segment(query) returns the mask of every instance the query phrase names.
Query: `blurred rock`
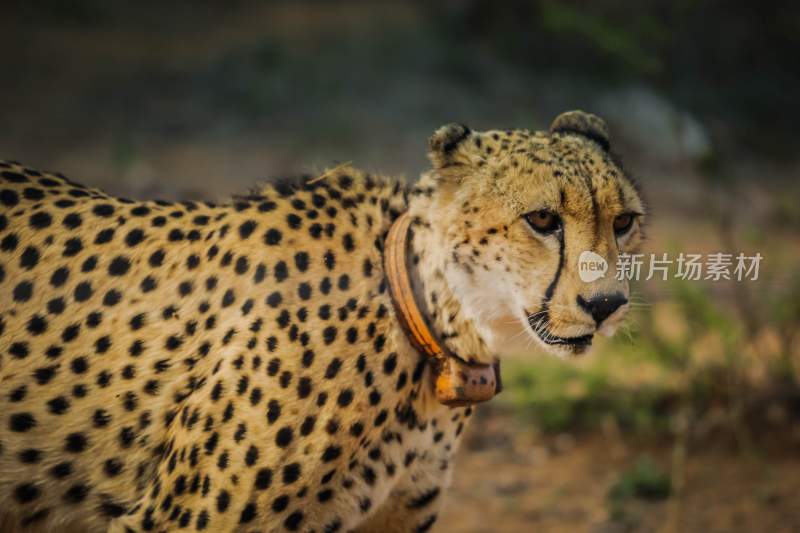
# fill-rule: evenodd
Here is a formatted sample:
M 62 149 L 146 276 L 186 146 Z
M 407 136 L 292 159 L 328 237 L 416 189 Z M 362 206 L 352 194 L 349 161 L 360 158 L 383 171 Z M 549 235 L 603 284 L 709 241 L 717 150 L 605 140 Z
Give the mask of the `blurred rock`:
M 710 154 L 711 146 L 708 132 L 699 121 L 686 111 L 678 109 L 671 103 L 649 88 L 642 86 L 629 86 L 622 89 L 606 93 L 598 100 L 596 107 L 598 114 L 608 121 L 611 127 L 612 146 L 617 139 L 637 150 L 641 150 L 646 156 L 662 163 L 678 163 L 682 161 L 702 159 Z

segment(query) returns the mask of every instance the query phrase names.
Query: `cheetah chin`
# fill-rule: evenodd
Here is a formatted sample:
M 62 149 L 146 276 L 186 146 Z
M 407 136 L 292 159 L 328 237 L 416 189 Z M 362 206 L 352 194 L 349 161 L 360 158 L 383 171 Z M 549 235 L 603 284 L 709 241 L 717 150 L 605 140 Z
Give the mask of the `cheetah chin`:
M 537 338 L 541 340 L 545 345 L 552 346 L 563 346 L 575 348 L 581 348 L 585 349 L 591 346 L 594 335 L 594 333 L 590 333 L 577 336 L 564 337 L 555 335 L 549 331 L 544 321 L 528 317 L 527 321 Z

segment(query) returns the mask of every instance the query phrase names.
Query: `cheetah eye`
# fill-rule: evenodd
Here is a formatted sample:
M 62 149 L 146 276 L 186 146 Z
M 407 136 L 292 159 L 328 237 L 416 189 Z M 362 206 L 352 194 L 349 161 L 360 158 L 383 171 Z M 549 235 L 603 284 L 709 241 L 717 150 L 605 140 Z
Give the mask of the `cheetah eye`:
M 523 216 L 527 223 L 536 231 L 542 234 L 548 234 L 553 232 L 561 226 L 561 220 L 559 216 L 551 211 L 543 209 L 527 213 Z
M 635 218 L 634 214 L 628 213 L 623 214 L 619 215 L 615 218 L 613 223 L 614 231 L 616 236 L 621 236 L 627 233 L 630 229 Z

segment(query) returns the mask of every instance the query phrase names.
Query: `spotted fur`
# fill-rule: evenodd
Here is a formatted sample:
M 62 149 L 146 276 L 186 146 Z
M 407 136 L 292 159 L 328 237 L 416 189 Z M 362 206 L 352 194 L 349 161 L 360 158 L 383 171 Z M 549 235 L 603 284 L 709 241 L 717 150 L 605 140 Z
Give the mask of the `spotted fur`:
M 618 249 L 606 230 L 613 213 L 641 205 L 628 180 L 600 143 L 576 129 L 533 134 L 522 130 L 476 133 L 461 125 L 443 128 L 431 139 L 432 170 L 413 186 L 342 166 L 317 180 L 273 183 L 222 205 L 125 200 L 13 162 L 0 163 L 0 493 L 5 523 L 51 531 L 71 525 L 83 531 L 400 531 L 425 531 L 432 528 L 453 468 L 453 456 L 472 408 L 447 409 L 432 396 L 428 364 L 410 346 L 396 320 L 383 275 L 381 246 L 393 219 L 408 209 L 414 218 L 411 272 L 435 334 L 454 352 L 473 360 L 489 360 L 512 335 L 538 339 L 524 310 L 548 309 L 550 330 L 557 335 L 584 333 L 588 318 L 573 301 L 578 287 L 569 264 L 574 246 L 588 246 L 611 257 Z M 545 204 L 563 212 L 565 232 L 557 243 L 531 233 L 520 215 Z

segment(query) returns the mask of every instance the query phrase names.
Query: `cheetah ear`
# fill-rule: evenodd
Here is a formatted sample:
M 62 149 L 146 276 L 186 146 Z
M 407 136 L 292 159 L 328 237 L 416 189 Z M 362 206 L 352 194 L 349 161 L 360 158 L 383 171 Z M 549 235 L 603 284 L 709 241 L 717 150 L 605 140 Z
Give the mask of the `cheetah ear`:
M 472 130 L 464 124 L 452 123 L 439 128 L 430 138 L 428 144 L 429 148 L 428 155 L 433 164 L 434 168 L 441 169 L 452 166 L 457 166 L 468 164 L 469 160 L 463 150 L 464 141 L 473 134 Z
M 610 146 L 608 131 L 606 124 L 602 119 L 595 115 L 578 110 L 562 113 L 556 117 L 550 127 L 550 133 L 563 133 L 579 135 L 585 137 L 598 143 L 607 152 Z

